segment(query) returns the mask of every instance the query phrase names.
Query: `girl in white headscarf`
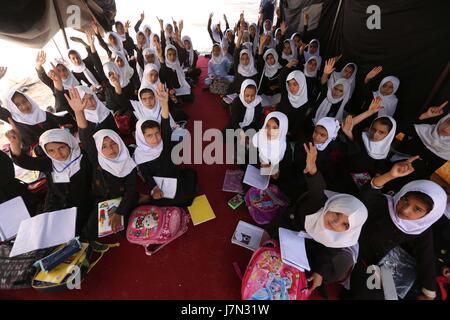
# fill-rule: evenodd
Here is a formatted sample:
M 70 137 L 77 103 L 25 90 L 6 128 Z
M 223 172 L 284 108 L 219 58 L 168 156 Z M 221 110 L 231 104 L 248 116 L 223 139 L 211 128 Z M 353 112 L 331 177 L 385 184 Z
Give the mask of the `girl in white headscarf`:
M 284 66 L 285 66 L 290 62 L 297 59 L 298 55 L 298 51 L 294 41 L 289 39 L 287 39 L 283 41 L 282 52 L 281 59 L 280 63 Z
M 304 51 L 304 55 L 305 61 L 307 61 L 312 57 L 316 57 L 317 59 L 318 70 L 320 69 L 322 61 L 322 57 L 320 55 L 320 43 L 318 39 L 312 39 L 309 43 L 308 47 L 308 51 Z
M 278 54 L 275 49 L 268 49 L 262 56 L 263 50 L 261 46 L 257 58 L 257 63 L 258 71 L 262 76 L 260 83 L 259 92 L 263 98 L 262 105 L 264 107 L 277 105 L 281 99 L 281 92 L 279 76 L 282 68 L 278 61 Z
M 311 270 L 309 277 L 311 291 L 325 283 L 335 282 L 345 279 L 355 262 L 353 254 L 349 254 L 348 248 L 354 248 L 357 253 L 358 243 L 362 228 L 368 216 L 367 210 L 363 203 L 355 197 L 347 194 L 337 194 L 329 198 L 325 194 L 326 183 L 316 165 L 315 160 L 317 151 L 313 144 L 303 145 L 308 157 L 303 171 L 309 191 L 291 207 L 272 222 L 266 229 L 273 237 L 278 238 L 278 228 L 282 227 L 296 231 L 301 231 L 298 235 L 306 238 L 305 247 Z
M 123 46 L 123 43 L 118 34 L 114 32 L 107 32 L 106 35 L 107 44 L 108 48 L 111 53 L 121 53 L 126 57 L 127 57 L 127 53 Z
M 395 113 L 397 106 L 398 100 L 395 94 L 400 84 L 400 80 L 393 76 L 388 76 L 381 81 L 377 91 L 373 93 L 373 97 L 380 97 L 382 100 L 382 109 L 378 112 L 378 116 L 388 116 L 393 117 Z
M 125 88 L 131 80 L 134 74 L 134 69 L 129 65 L 128 61 L 125 56 L 121 53 L 119 52 L 114 52 L 112 58 L 113 56 L 114 61 L 119 68 L 119 75 L 122 80 L 121 85 Z
M 181 64 L 186 76 L 186 77 L 190 78 L 196 82 L 197 82 L 200 75 L 202 71 L 197 67 L 198 55 L 198 51 L 194 50 L 191 38 L 188 36 L 183 36 L 181 40 L 182 40 L 182 44 L 181 48 L 184 48 L 185 52 L 183 61 L 181 61 Z
M 103 66 L 104 73 L 108 80 L 106 91 L 106 104 L 109 109 L 116 111 L 123 110 L 122 104 L 123 100 L 130 100 L 136 98 L 135 91 L 135 84 L 137 85 L 136 81 L 131 82 L 135 77 L 129 78 L 129 69 L 126 68 L 125 64 L 121 65 L 125 68 L 118 67 L 120 66 L 114 62 L 106 62 Z
M 208 62 L 208 76 L 205 80 L 205 85 L 209 87 L 216 77 L 217 78 L 222 79 L 230 83 L 234 81 L 234 76 L 229 76 L 228 73 L 231 63 L 226 59 L 224 57 L 222 49 L 220 45 L 216 43 L 213 46 L 211 54 L 211 58 Z
M 345 65 L 340 72 L 335 71 L 333 72 L 328 80 L 328 86 L 329 88 L 333 88 L 334 84 L 336 84 L 338 80 L 343 79 L 347 80 L 349 84 L 349 90 L 346 94 L 347 98 L 346 96 L 347 102 L 352 96 L 355 88 L 356 82 L 357 65 L 354 63 L 350 62 Z
M 252 52 L 246 49 L 238 50 L 241 49 L 237 47 L 234 56 L 234 63 L 233 65 L 235 73 L 234 80 L 229 87 L 228 91 L 229 97 L 232 101 L 236 97 L 240 90 L 242 84 L 245 80 L 250 79 L 256 82 L 258 81 L 258 72 L 255 66 L 254 58 Z M 230 102 L 224 101 L 229 104 Z
M 345 107 L 348 101 L 349 96 L 348 93 L 350 89 L 350 85 L 348 81 L 344 79 L 339 79 L 334 83 L 332 87 L 324 87 L 323 94 L 326 89 L 326 95 L 320 103 L 315 115 L 313 122 L 316 123 L 323 117 L 331 117 L 336 118 L 339 122 L 343 122 Z
M 175 46 L 171 45 L 167 45 L 165 49 L 165 59 L 164 64 L 161 65 L 160 78 L 165 80 L 165 82 L 169 90 L 174 90 L 176 96 L 187 102 L 189 101 L 193 101 L 193 98 L 190 85 L 186 80 L 185 75 L 181 67 L 180 62 L 178 58 L 178 51 Z
M 67 90 L 73 87 L 80 85 L 79 81 L 78 81 L 70 70 L 67 64 L 64 60 L 60 59 L 55 59 L 54 64 L 58 69 L 62 82 L 64 90 Z
M 101 78 L 91 64 L 90 66 L 85 64 L 85 61 L 81 59 L 81 55 L 75 50 L 70 50 L 68 55 L 70 62 L 70 68 L 77 79 L 80 83 L 82 81 L 86 83 L 86 85 L 91 86 L 100 87 Z
M 371 188 L 364 189 L 361 197 L 369 212 L 369 218 L 362 232 L 360 242 L 360 256 L 359 261 L 352 274 L 351 288 L 356 298 L 363 299 L 383 299 L 383 293 L 381 289 L 370 290 L 366 285 L 367 279 L 366 267 L 378 263 L 388 252 L 398 246 L 409 247 L 415 259 L 417 268 L 417 279 L 422 288 L 421 298 L 432 299 L 436 297 L 435 268 L 433 246 L 433 237 L 431 227 L 444 213 L 447 202 L 447 196 L 444 190 L 437 184 L 428 180 L 419 180 L 406 184 L 394 197 L 381 194 L 378 189 L 380 189 L 393 180 L 411 174 L 414 170 L 412 163 L 417 160 L 419 156 L 414 156 L 403 162 L 397 163 L 392 167 L 390 171 L 375 178 L 370 182 Z
M 141 88 L 147 87 L 151 87 L 155 89 L 156 89 L 160 82 L 159 74 L 160 68 L 155 64 L 147 64 L 145 67 L 141 84 Z

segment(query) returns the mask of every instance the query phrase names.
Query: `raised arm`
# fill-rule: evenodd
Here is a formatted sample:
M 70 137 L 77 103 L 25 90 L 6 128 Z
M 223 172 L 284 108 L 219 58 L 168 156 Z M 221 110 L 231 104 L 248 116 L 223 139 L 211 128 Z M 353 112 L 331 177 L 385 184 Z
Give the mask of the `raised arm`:
M 411 157 L 405 161 L 401 162 L 395 163 L 389 171 L 372 179 L 371 185 L 375 189 L 381 189 L 389 182 L 395 179 L 400 177 L 404 177 L 410 174 L 415 171 L 412 163 L 421 157 L 417 155 L 412 157 Z
M 143 11 L 140 16 L 140 18 L 134 27 L 134 29 L 136 33 L 138 32 L 141 25 L 145 17 L 145 15 L 144 11 Z

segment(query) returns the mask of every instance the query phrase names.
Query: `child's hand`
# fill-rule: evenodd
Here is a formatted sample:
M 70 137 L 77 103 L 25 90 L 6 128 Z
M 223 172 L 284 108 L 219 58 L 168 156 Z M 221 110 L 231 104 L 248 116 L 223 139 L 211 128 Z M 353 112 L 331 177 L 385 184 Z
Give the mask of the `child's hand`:
M 111 227 L 114 233 L 118 233 L 121 226 L 121 215 L 117 214 L 118 213 L 113 213 L 109 218 Z
M 403 177 L 408 175 L 415 171 L 414 166 L 413 168 L 412 163 L 416 160 L 420 158 L 421 157 L 417 155 L 410 158 L 405 161 L 399 162 L 393 165 L 393 166 L 390 171 L 390 175 L 394 178 Z
M 78 90 L 73 87 L 69 89 L 69 95 L 65 94 L 64 95 L 70 106 L 75 113 L 79 112 L 83 112 L 86 106 L 87 102 L 87 100 L 82 100 L 79 94 Z
M 313 175 L 317 173 L 316 158 L 317 160 L 317 150 L 316 146 L 312 143 L 311 142 L 308 144 L 304 143 L 304 148 L 307 155 L 306 164 L 306 166 L 303 173 Z
M 161 189 L 157 186 L 155 186 L 152 191 L 152 195 L 153 199 L 158 200 L 163 198 L 163 193 Z

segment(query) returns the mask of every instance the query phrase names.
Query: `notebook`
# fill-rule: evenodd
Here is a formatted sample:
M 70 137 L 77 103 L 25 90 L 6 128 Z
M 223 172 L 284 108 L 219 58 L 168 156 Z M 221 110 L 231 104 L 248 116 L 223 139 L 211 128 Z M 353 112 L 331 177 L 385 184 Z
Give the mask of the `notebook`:
M 232 243 L 243 247 L 248 249 L 252 251 L 256 251 L 260 247 L 264 232 L 264 229 L 253 225 L 243 221 L 239 221 L 231 240 Z
M 222 191 L 226 192 L 237 193 L 242 193 L 244 192 L 242 184 L 242 180 L 245 173 L 241 170 L 226 170 L 226 171 L 224 179 Z
M 188 207 L 189 212 L 194 226 L 213 219 L 216 217 L 212 208 L 211 207 L 206 195 L 202 195 L 195 198 L 191 206 Z
M 20 223 L 24 220 L 29 219 L 30 217 L 29 213 L 22 198 L 23 197 L 17 197 L 10 200 L 0 204 L 0 241 L 4 241 L 9 240 L 13 238 L 17 235 L 19 229 Z
M 113 209 L 117 209 L 119 206 L 122 198 L 118 198 L 100 202 L 98 205 L 98 237 L 105 237 L 114 233 L 110 225 L 110 220 L 109 218 L 112 213 Z M 124 230 L 124 219 L 121 215 L 121 226 L 118 231 Z
M 244 176 L 244 183 L 261 190 L 265 190 L 268 186 L 269 184 L 270 176 L 260 174 L 260 170 L 255 167 L 251 165 L 248 165 Z
M 169 199 L 174 199 L 176 194 L 177 188 L 177 180 L 176 178 L 158 177 L 153 177 L 155 182 L 159 188 L 160 188 L 163 193 L 163 197 Z
M 305 242 L 305 238 L 298 232 L 282 228 L 279 228 L 279 236 L 281 253 L 282 261 L 286 264 L 298 269 L 303 272 L 305 269 L 309 271 L 310 269 L 309 262 L 306 253 Z

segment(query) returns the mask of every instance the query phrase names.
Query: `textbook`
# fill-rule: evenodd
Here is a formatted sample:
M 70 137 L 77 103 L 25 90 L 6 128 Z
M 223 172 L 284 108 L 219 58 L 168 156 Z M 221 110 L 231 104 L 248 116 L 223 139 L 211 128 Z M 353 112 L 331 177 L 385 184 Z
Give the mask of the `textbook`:
M 114 233 L 111 227 L 109 218 L 113 212 L 117 209 L 121 201 L 121 198 L 112 199 L 98 203 L 98 237 L 104 237 L 110 235 Z M 118 231 L 124 230 L 124 219 L 121 215 L 121 226 Z
M 191 216 L 192 221 L 194 225 L 195 226 L 202 223 L 216 218 L 215 214 L 212 208 L 211 207 L 206 195 L 202 195 L 195 198 L 191 206 L 188 207 L 189 212 Z
M 226 192 L 237 193 L 242 193 L 244 192 L 242 184 L 242 180 L 245 173 L 241 170 L 226 170 L 226 171 L 224 179 L 222 191 Z
M 239 221 L 231 240 L 232 243 L 243 247 L 248 249 L 252 251 L 256 251 L 260 247 L 261 243 L 264 233 L 264 229 L 253 225 L 243 221 Z
M 6 241 L 11 239 L 15 237 L 18 233 L 19 227 L 22 221 L 30 218 L 29 213 L 22 198 L 23 197 L 17 197 L 10 200 L 0 204 L 0 241 Z
M 305 239 L 301 233 L 283 228 L 279 228 L 279 235 L 281 256 L 284 263 L 298 269 L 303 272 L 305 269 L 309 271 L 310 269 L 309 262 L 306 253 L 305 243 Z
M 258 189 L 263 190 L 267 189 L 270 180 L 270 176 L 265 175 L 261 175 L 259 169 L 251 165 L 248 165 L 245 173 L 243 182 L 247 184 Z
M 163 193 L 163 198 L 172 199 L 174 199 L 176 195 L 177 187 L 177 180 L 176 178 L 158 177 L 153 177 L 154 180 L 157 185 L 161 190 Z

